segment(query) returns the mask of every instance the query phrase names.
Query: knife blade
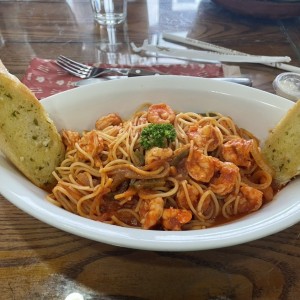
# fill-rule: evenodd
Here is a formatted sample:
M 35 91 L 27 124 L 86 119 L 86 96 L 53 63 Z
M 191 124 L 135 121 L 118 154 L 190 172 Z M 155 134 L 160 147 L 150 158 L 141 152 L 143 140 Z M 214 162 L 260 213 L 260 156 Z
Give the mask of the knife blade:
M 181 36 L 168 33 L 163 33 L 162 35 L 163 39 L 165 39 L 172 42 L 193 46 L 207 50 L 226 54 L 239 55 L 246 55 L 248 56 L 252 54 L 250 54 L 238 51 L 228 48 L 223 47 L 213 44 L 194 39 L 187 37 L 183 37 Z M 262 63 L 262 64 L 283 70 L 296 73 L 300 73 L 300 68 L 296 66 L 290 64 L 280 63 L 279 62 L 275 63 L 270 63 L 266 62 L 268 63 Z
M 142 47 L 137 47 L 132 41 L 131 46 L 134 52 L 138 53 L 143 51 L 150 54 L 160 55 L 168 57 L 185 59 L 186 60 L 206 62 L 216 63 L 217 62 L 227 62 L 260 63 L 271 63 L 290 62 L 291 58 L 287 56 L 271 56 L 249 55 L 243 55 L 222 53 L 207 51 L 202 51 L 190 49 L 182 49 L 167 47 L 158 46 L 149 44 L 147 40 L 144 40 Z

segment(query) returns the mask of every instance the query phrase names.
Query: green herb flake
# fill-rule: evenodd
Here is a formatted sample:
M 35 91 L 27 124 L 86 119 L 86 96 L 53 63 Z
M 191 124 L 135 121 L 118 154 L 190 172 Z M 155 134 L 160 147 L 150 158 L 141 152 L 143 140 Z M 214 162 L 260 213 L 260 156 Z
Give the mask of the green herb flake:
M 3 94 L 8 98 L 12 100 L 12 98 L 11 94 L 7 93 Z
M 17 111 L 13 111 L 12 114 L 13 117 L 18 117 L 16 116 L 20 114 L 21 113 Z
M 145 149 L 147 150 L 153 147 L 158 147 L 163 148 L 168 147 L 169 143 L 174 141 L 176 137 L 176 131 L 172 124 L 166 123 L 164 124 L 151 124 L 143 129 L 141 135 L 141 146 Z

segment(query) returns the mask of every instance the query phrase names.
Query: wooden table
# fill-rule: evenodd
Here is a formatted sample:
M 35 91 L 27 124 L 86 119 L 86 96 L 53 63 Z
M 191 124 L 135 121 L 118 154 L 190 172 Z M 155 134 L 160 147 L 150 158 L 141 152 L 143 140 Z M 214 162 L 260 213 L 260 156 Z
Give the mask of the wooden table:
M 73 292 L 79 292 L 86 299 L 273 299 L 300 299 L 300 224 L 268 237 L 237 246 L 215 250 L 173 253 L 144 251 L 121 248 L 92 241 L 69 234 L 49 226 L 22 212 L 0 195 L 0 299 L 64 299 Z M 0 0 L 0 57 L 11 72 L 21 79 L 32 57 L 55 59 L 60 53 L 85 62 L 98 61 L 112 63 L 145 64 L 171 61 L 165 59 L 142 56 L 132 53 L 128 43 L 132 41 L 139 45 L 146 39 L 158 41 L 162 32 L 186 32 L 190 37 L 253 54 L 280 55 L 290 56 L 294 65 L 300 66 L 300 18 L 285 20 L 263 20 L 234 15 L 209 1 L 133 0 L 128 1 L 128 23 L 117 27 L 115 31 L 108 33 L 107 28 L 94 24 L 89 0 L 65 1 L 10 1 Z M 273 93 L 272 82 L 276 75 L 284 71 L 262 65 L 252 64 L 240 64 L 242 75 L 251 77 L 256 88 Z M 116 38 L 119 42 L 112 48 L 109 38 Z

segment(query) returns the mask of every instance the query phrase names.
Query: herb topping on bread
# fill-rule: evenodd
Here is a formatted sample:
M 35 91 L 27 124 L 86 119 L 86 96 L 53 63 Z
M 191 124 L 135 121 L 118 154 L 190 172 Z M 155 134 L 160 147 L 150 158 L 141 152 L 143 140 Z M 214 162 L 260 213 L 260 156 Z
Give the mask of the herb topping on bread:
M 0 149 L 13 164 L 30 180 L 36 185 L 48 191 L 57 183 L 52 173 L 64 158 L 65 150 L 60 136 L 53 122 L 47 114 L 44 108 L 32 92 L 14 76 L 8 72 L 0 60 Z
M 278 186 L 283 186 L 289 182 L 294 177 L 300 173 L 300 101 L 298 101 L 271 131 L 262 149 L 262 153 L 266 161 L 274 170 L 275 174 L 274 179 Z

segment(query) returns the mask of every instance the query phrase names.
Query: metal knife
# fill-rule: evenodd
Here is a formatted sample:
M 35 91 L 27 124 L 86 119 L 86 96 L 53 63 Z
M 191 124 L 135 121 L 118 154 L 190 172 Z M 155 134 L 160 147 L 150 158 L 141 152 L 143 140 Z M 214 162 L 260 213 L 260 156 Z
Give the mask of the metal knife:
M 190 49 L 181 49 L 168 47 L 164 47 L 156 45 L 149 44 L 147 40 L 144 40 L 143 46 L 137 47 L 132 41 L 131 46 L 134 52 L 138 53 L 144 51 L 152 56 L 154 54 L 155 56 L 160 55 L 167 57 L 179 58 L 192 61 L 209 61 L 214 63 L 219 62 L 233 62 L 256 63 L 273 63 L 290 62 L 291 58 L 287 56 L 271 56 L 249 55 L 244 55 L 222 53 L 207 51 L 202 51 Z

